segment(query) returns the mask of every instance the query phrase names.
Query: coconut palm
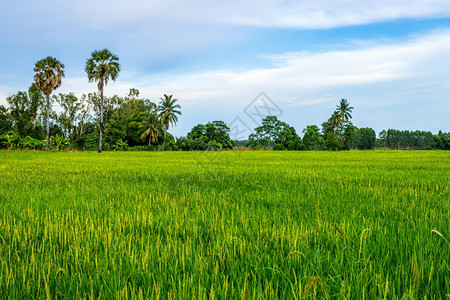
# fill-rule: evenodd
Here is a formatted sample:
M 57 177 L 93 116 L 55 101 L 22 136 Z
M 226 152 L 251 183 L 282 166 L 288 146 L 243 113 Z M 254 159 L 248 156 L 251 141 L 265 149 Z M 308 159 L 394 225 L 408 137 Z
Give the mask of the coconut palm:
M 120 66 L 118 62 L 119 58 L 106 49 L 102 50 L 91 52 L 91 57 L 86 62 L 85 70 L 88 76 L 89 82 L 98 81 L 98 88 L 100 92 L 100 138 L 98 152 L 101 153 L 102 151 L 102 140 L 104 128 L 103 119 L 103 91 L 109 80 L 115 81 L 117 78 L 120 71 Z
M 50 94 L 56 89 L 61 86 L 61 80 L 65 75 L 63 70 L 65 66 L 55 58 L 50 56 L 45 58 L 38 61 L 35 65 L 34 72 L 36 72 L 34 79 L 37 85 L 42 91 L 46 96 L 47 104 L 47 129 L 46 150 L 50 149 L 49 148 L 49 122 L 50 100 Z
M 149 147 L 153 141 L 158 141 L 158 136 L 162 135 L 161 134 L 162 128 L 162 124 L 156 113 L 150 113 L 140 126 L 140 129 L 143 131 L 140 137 L 144 141 L 148 135 L 149 139 Z
M 181 109 L 180 105 L 174 104 L 179 100 L 171 97 L 174 95 L 166 95 L 165 93 L 163 98 L 160 98 L 160 102 L 158 106 L 158 111 L 160 112 L 159 116 L 164 126 L 164 135 L 163 146 L 162 150 L 164 151 L 165 147 L 166 134 L 169 127 L 169 124 L 174 125 L 177 123 L 178 119 L 177 115 L 181 115 L 181 112 L 177 109 Z
M 341 125 L 341 120 L 340 113 L 337 109 L 336 112 L 335 110 L 329 120 L 330 124 L 333 129 L 333 133 L 335 136 L 338 129 Z
M 339 105 L 336 106 L 339 113 L 340 118 L 342 123 L 345 121 L 350 121 L 348 120 L 352 118 L 351 114 L 353 107 L 350 107 L 350 105 L 347 99 L 341 99 Z

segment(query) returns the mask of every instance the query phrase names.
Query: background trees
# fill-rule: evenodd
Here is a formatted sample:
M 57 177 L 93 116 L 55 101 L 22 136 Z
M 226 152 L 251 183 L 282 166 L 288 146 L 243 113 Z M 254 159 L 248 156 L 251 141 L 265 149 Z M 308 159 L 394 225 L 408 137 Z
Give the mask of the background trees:
M 60 85 L 64 72 L 64 65 L 55 58 L 49 56 L 38 61 L 35 66 L 34 83 L 25 91 L 20 91 L 6 98 L 9 107 L 0 106 L 0 148 L 15 149 L 36 149 L 47 148 L 62 149 L 66 147 L 88 150 L 94 150 L 96 141 L 98 144 L 97 151 L 101 152 L 104 144 L 106 149 L 123 150 L 214 150 L 229 149 L 237 145 L 278 150 L 330 150 L 373 149 L 378 146 L 393 149 L 450 149 L 450 134 L 440 131 L 436 136 L 428 131 L 414 131 L 389 129 L 380 131 L 378 141 L 372 128 L 358 128 L 351 123 L 353 109 L 347 99 L 341 99 L 328 120 L 322 123 L 322 129 L 315 125 L 308 125 L 303 131 L 304 135 L 303 140 L 293 127 L 274 116 L 267 116 L 249 136 L 248 140 L 232 141 L 229 135 L 230 129 L 224 121 L 216 121 L 195 125 L 186 137 L 175 139 L 168 131 L 170 124 L 175 126 L 181 113 L 178 101 L 171 95 L 164 94 L 157 105 L 148 99 L 139 98 L 139 90 L 132 87 L 126 97 L 119 96 L 105 97 L 103 91 L 109 80 L 115 81 L 120 71 L 118 57 L 106 49 L 92 52 L 84 67 L 90 81 L 96 81 L 99 92 L 83 95 L 79 98 L 72 93 L 51 95 Z M 46 142 L 42 143 L 45 133 L 43 128 L 46 123 Z M 50 107 L 53 102 L 57 103 L 55 111 Z
M 119 58 L 108 50 L 104 49 L 99 51 L 95 51 L 91 54 L 91 58 L 88 59 L 86 63 L 85 70 L 88 76 L 90 82 L 94 81 L 98 82 L 98 88 L 100 92 L 100 132 L 98 152 L 101 153 L 102 151 L 102 143 L 104 127 L 103 116 L 103 104 L 104 100 L 103 93 L 104 87 L 108 82 L 110 80 L 115 81 L 117 78 L 120 71 L 120 66 L 118 62 Z

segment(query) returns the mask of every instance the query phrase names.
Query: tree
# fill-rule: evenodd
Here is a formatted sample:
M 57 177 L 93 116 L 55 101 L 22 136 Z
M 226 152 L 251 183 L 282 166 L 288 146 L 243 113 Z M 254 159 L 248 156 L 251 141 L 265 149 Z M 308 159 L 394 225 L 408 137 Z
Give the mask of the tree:
M 37 85 L 42 92 L 46 95 L 47 103 L 47 129 L 46 150 L 49 150 L 50 129 L 49 124 L 50 100 L 50 94 L 56 89 L 61 86 L 61 80 L 65 75 L 63 69 L 64 69 L 64 65 L 54 57 L 49 56 L 45 58 L 38 61 L 35 65 L 34 72 L 36 72 L 34 79 Z
M 386 147 L 386 138 L 387 134 L 386 130 L 382 130 L 379 134 L 379 138 L 381 145 L 379 146 Z
M 9 112 L 13 121 L 14 129 L 19 135 L 23 137 L 27 135 L 32 130 L 30 130 L 32 126 L 29 108 L 29 100 L 28 96 L 26 92 L 19 92 L 16 94 L 6 98 L 9 105 Z
M 163 147 L 162 149 L 164 152 L 165 148 L 166 136 L 168 128 L 169 128 L 169 124 L 175 125 L 177 123 L 178 119 L 177 115 L 181 115 L 181 112 L 177 109 L 181 109 L 180 105 L 174 104 L 179 100 L 173 98 L 172 99 L 173 95 L 168 95 L 164 94 L 164 98 L 160 98 L 160 102 L 158 106 L 158 111 L 160 112 L 159 116 L 164 126 L 164 134 Z
M 324 145 L 324 141 L 320 134 L 320 130 L 318 126 L 314 125 L 308 125 L 303 131 L 304 134 L 303 138 L 303 142 L 307 150 L 320 150 L 322 149 Z
M 253 147 L 258 146 L 262 146 L 263 143 L 267 143 L 267 148 L 269 148 L 272 141 L 276 139 L 281 128 L 281 121 L 275 116 L 267 116 L 262 120 L 262 124 L 254 129 L 255 133 L 251 134 L 249 137 L 249 142 Z
M 272 143 L 279 144 L 278 148 L 282 149 L 295 150 L 303 150 L 304 146 L 300 138 L 295 131 L 295 129 L 284 122 L 279 120 L 276 116 L 266 116 L 262 121 L 262 125 L 254 129 L 254 133 L 250 134 L 248 146 L 253 148 L 260 147 L 265 147 L 269 148 Z
M 37 128 L 36 127 L 36 121 L 39 111 L 44 105 L 44 97 L 43 93 L 36 84 L 37 83 L 33 83 L 28 90 L 29 106 L 30 114 L 32 118 L 33 122 L 33 129 Z
M 158 141 L 158 137 L 161 133 L 162 125 L 161 121 L 155 113 L 149 113 L 140 126 L 140 129 L 143 131 L 140 137 L 144 141 L 148 135 L 149 139 L 149 147 L 151 144 L 151 142 Z
M 7 111 L 7 110 L 4 106 L 0 105 L 0 135 L 9 131 L 12 130 L 12 122 L 10 116 Z
M 338 111 L 342 124 L 344 121 L 348 121 L 352 118 L 351 113 L 353 109 L 353 107 L 350 107 L 350 105 L 347 99 L 341 99 L 339 105 L 335 106 L 337 107 L 337 113 Z
M 119 58 L 106 49 L 102 50 L 91 52 L 91 57 L 86 62 L 85 70 L 88 76 L 89 82 L 98 81 L 98 88 L 100 92 L 100 134 L 98 152 L 101 153 L 102 151 L 102 143 L 104 127 L 103 118 L 103 95 L 104 87 L 108 82 L 110 80 L 115 81 L 117 78 L 120 71 L 120 66 L 118 62 Z
M 226 148 L 230 148 L 233 146 L 233 142 L 232 142 L 230 137 L 229 134 L 230 129 L 225 122 L 221 121 L 215 121 L 211 122 L 208 122 L 205 126 L 205 133 L 208 139 L 208 142 L 214 144 L 219 144 Z
M 335 111 L 332 115 L 328 121 L 331 126 L 331 127 L 333 130 L 334 135 L 336 135 L 337 132 L 340 128 L 342 124 L 342 120 L 338 111 Z
M 359 138 L 358 149 L 371 149 L 375 148 L 376 144 L 376 135 L 375 131 L 371 128 L 361 128 L 358 130 Z
M 63 111 L 60 114 L 58 118 L 63 128 L 66 138 L 72 138 L 74 133 L 75 125 L 75 121 L 77 118 L 77 113 L 82 111 L 83 107 L 83 104 L 73 93 L 67 94 L 58 93 L 60 94 L 53 96 L 53 97 L 60 105 Z

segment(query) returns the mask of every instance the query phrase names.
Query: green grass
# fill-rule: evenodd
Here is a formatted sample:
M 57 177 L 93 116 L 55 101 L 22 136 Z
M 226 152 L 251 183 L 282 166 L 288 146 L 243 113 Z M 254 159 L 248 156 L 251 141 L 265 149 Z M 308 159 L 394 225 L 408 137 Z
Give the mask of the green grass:
M 7 298 L 220 298 L 344 298 L 353 299 L 410 298 L 445 299 L 450 293 L 450 213 L 449 209 L 450 153 L 435 151 L 271 152 L 176 153 L 86 152 L 72 153 L 0 151 L 0 298 Z

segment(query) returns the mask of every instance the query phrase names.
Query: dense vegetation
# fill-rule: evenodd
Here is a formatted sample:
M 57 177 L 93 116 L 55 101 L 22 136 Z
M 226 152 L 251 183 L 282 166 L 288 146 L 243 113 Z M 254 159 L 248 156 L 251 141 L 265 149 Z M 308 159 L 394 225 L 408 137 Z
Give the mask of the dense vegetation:
M 55 58 L 49 56 L 38 61 L 35 66 L 35 81 L 26 92 L 21 91 L 7 98 L 8 107 L 0 106 L 0 148 L 13 149 L 51 149 L 59 150 L 67 148 L 85 150 L 137 150 L 217 150 L 230 149 L 239 144 L 253 149 L 294 150 L 331 150 L 372 149 L 378 147 L 394 149 L 450 149 L 450 133 L 441 133 L 434 135 L 430 132 L 389 130 L 380 132 L 378 141 L 375 132 L 372 128 L 358 128 L 351 123 L 353 109 L 347 99 L 341 99 L 335 110 L 327 121 L 322 123 L 322 129 L 314 125 L 307 126 L 303 131 L 304 135 L 303 140 L 293 127 L 274 116 L 266 116 L 245 143 L 234 140 L 226 123 L 218 120 L 194 126 L 187 136 L 175 139 L 168 131 L 170 126 L 176 125 L 182 109 L 173 95 L 164 95 L 160 100 L 159 105 L 147 99 L 139 98 L 139 90 L 132 88 L 126 97 L 114 96 L 105 98 L 103 91 L 108 82 L 116 80 L 120 71 L 119 58 L 108 50 L 93 51 L 86 63 L 85 70 L 89 81 L 97 83 L 98 93 L 83 94 L 79 100 L 73 93 L 50 95 L 61 85 L 64 75 L 64 65 Z M 51 108 L 54 101 L 59 104 L 60 109 L 56 111 Z
M 107 153 L 95 157 L 87 152 L 0 151 L 0 298 L 122 298 L 133 295 L 145 298 L 273 298 L 277 297 L 298 299 L 313 298 L 389 299 L 408 298 L 444 299 L 450 292 L 449 193 L 450 155 L 443 151 L 263 152 L 161 152 Z

